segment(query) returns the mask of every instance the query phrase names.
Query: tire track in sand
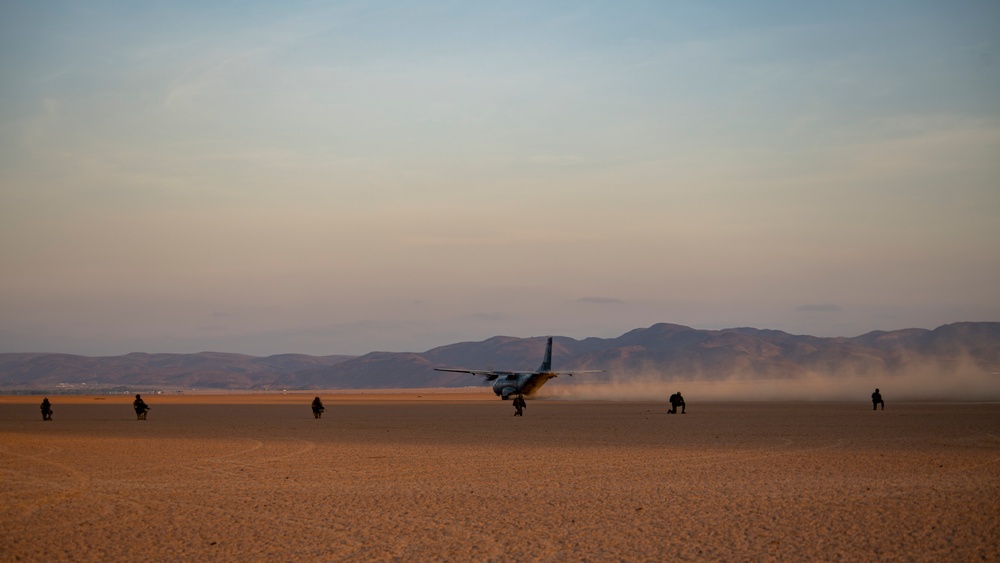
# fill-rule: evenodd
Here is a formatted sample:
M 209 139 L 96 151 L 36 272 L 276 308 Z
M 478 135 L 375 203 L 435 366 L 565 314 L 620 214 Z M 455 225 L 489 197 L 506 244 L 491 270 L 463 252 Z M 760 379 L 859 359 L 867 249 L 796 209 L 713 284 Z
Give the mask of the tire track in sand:
M 37 454 L 26 454 L 13 451 L 9 445 L 0 444 L 0 455 L 10 459 L 17 459 L 26 465 L 26 469 L 5 469 L 5 471 L 20 479 L 21 483 L 43 482 L 44 486 L 43 491 L 40 496 L 35 496 L 29 501 L 17 501 L 7 504 L 4 511 L 20 510 L 24 511 L 30 508 L 40 509 L 44 506 L 64 501 L 70 498 L 78 496 L 89 490 L 92 484 L 92 476 L 65 463 L 47 458 L 64 450 L 58 447 L 48 447 L 45 452 Z M 54 482 L 40 478 L 32 472 L 32 468 L 37 469 L 38 464 L 53 468 L 68 475 L 67 479 Z M 53 486 L 66 485 L 62 490 L 48 492 Z

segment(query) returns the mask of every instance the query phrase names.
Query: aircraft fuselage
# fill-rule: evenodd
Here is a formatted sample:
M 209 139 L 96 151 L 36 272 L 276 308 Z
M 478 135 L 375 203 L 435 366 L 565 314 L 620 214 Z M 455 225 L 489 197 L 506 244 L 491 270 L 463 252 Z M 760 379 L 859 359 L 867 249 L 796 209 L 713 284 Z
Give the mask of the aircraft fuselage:
M 557 375 L 550 373 L 532 373 L 530 374 L 513 374 L 498 378 L 493 384 L 493 389 L 496 395 L 500 396 L 503 400 L 507 400 L 511 395 L 521 394 L 527 396 L 531 396 L 546 382 Z

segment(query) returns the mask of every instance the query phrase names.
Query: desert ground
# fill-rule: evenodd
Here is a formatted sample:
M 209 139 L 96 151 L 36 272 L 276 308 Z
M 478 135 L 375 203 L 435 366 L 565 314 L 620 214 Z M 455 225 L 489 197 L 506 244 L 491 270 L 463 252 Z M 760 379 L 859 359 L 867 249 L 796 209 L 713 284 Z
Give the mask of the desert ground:
M 530 400 L 524 417 L 514 417 L 512 405 L 483 392 L 401 391 L 381 393 L 320 392 L 327 409 L 322 419 L 314 419 L 308 406 L 314 394 L 145 396 L 152 408 L 147 421 L 136 421 L 129 397 L 51 396 L 55 420 L 42 422 L 38 407 L 42 397 L 0 397 L 0 558 L 4 561 L 240 560 L 561 561 L 762 560 L 939 561 L 997 560 L 1000 555 L 1000 403 L 888 403 L 885 411 L 872 412 L 870 402 L 700 403 L 688 396 L 687 415 L 669 415 L 664 401 L 624 402 Z

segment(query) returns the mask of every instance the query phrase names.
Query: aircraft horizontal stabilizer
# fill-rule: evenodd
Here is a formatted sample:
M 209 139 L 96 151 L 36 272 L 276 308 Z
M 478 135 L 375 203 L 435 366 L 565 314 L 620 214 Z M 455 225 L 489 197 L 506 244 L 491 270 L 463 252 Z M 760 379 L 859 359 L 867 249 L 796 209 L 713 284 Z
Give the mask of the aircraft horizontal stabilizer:
M 595 373 L 601 373 L 605 370 L 574 370 L 576 371 L 552 372 L 552 375 L 563 375 L 572 376 L 576 374 Z

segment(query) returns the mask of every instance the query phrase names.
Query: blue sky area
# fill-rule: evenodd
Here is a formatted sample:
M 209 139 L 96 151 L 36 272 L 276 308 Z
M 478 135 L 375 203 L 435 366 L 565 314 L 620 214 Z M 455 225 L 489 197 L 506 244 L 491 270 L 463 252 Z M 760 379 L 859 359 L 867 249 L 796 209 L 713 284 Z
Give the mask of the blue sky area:
M 376 350 L 413 351 L 496 335 L 610 337 L 661 321 L 708 329 L 748 325 L 827 337 L 1000 318 L 1000 8 L 997 2 L 33 2 L 9 1 L 0 8 L 0 352 L 59 352 L 106 356 L 134 351 L 353 354 Z

